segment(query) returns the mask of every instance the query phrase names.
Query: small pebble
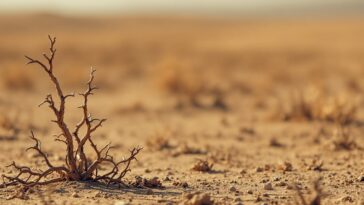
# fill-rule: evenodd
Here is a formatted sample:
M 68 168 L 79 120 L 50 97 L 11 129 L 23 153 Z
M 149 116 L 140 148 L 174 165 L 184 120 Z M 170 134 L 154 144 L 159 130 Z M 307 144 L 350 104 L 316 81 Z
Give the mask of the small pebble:
M 273 190 L 273 187 L 271 183 L 269 182 L 265 184 L 264 187 L 265 190 Z
M 364 175 L 360 176 L 358 178 L 359 183 L 360 182 L 364 182 Z
M 72 197 L 77 198 L 79 198 L 80 197 L 78 193 L 77 192 L 73 192 L 72 195 Z

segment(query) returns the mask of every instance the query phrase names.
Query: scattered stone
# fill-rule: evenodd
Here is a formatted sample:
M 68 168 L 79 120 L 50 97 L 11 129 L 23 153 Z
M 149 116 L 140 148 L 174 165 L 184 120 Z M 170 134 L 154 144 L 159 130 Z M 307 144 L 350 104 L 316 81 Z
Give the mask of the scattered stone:
M 243 127 L 241 129 L 240 127 L 240 132 L 244 134 L 254 135 L 255 134 L 255 130 L 253 128 Z
M 348 202 L 353 203 L 354 201 L 354 199 L 350 196 L 346 196 L 339 198 L 338 202 L 345 202 L 343 203 Z
M 183 205 L 213 205 L 215 204 L 213 200 L 211 198 L 209 194 L 196 192 L 194 193 L 183 194 L 182 198 L 183 198 L 182 202 L 178 204 Z
M 261 196 L 259 194 L 256 199 L 256 202 L 261 202 L 262 200 Z
M 230 187 L 229 191 L 230 190 L 232 192 L 236 192 L 238 190 L 234 187 Z
M 178 186 L 184 188 L 188 188 L 189 186 L 190 185 L 186 182 L 181 182 L 175 181 L 177 182 L 173 182 L 174 187 L 175 186 Z
M 152 189 L 147 189 L 146 194 L 150 195 L 154 193 Z
M 133 186 L 140 188 L 146 188 L 144 187 L 151 188 L 164 188 L 161 182 L 158 178 L 159 177 L 154 177 L 151 179 L 147 179 L 140 176 L 136 176 L 135 178 L 135 182 L 132 183 Z
M 273 190 L 273 187 L 271 183 L 269 182 L 265 184 L 264 187 L 265 190 Z
M 206 160 L 199 160 L 192 168 L 192 170 L 197 171 L 204 172 L 208 172 L 212 171 L 213 164 L 211 162 L 211 164 Z
M 364 182 L 364 175 L 362 175 L 358 177 L 358 181 L 360 182 Z
M 78 193 L 77 192 L 73 192 L 72 195 L 72 197 L 77 198 L 79 198 L 80 197 Z
M 240 173 L 242 175 L 244 175 L 248 172 L 246 170 L 242 170 Z
M 97 192 L 94 196 L 94 197 L 98 198 L 102 196 L 101 192 Z
M 282 182 L 278 182 L 277 185 L 278 186 L 283 187 L 281 186 L 286 186 L 288 184 L 286 182 L 280 181 Z
M 271 138 L 269 144 L 271 147 L 283 147 L 285 146 L 276 139 L 277 138 Z
M 288 162 L 284 162 L 284 163 L 279 165 L 278 168 L 278 169 L 286 172 L 291 171 L 293 171 L 293 165 L 292 164 Z
M 237 199 L 236 197 L 234 201 L 237 202 L 241 202 L 243 200 L 241 198 L 237 197 Z
M 265 169 L 261 167 L 257 167 L 256 170 L 256 172 L 263 172 L 264 170 Z

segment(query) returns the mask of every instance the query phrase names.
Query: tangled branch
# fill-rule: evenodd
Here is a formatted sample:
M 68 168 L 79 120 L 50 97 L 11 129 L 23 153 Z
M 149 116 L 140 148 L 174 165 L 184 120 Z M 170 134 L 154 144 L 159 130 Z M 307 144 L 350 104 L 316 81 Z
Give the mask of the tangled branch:
M 87 88 L 84 92 L 79 94 L 83 99 L 83 103 L 80 107 L 83 114 L 82 119 L 75 126 L 73 131 L 70 130 L 68 124 L 64 121 L 66 109 L 66 102 L 69 97 L 75 97 L 74 93 L 65 95 L 59 81 L 53 71 L 55 55 L 57 50 L 55 49 L 56 39 L 48 36 L 50 43 L 49 54 L 43 54 L 46 63 L 28 56 L 25 56 L 29 64 L 36 64 L 45 71 L 56 89 L 57 95 L 48 94 L 45 99 L 39 106 L 47 105 L 54 114 L 55 118 L 52 122 L 56 123 L 61 131 L 61 133 L 54 136 L 56 141 L 60 142 L 66 145 L 65 162 L 63 166 L 54 166 L 49 159 L 47 154 L 42 150 L 40 141 L 31 130 L 30 138 L 34 141 L 34 145 L 26 150 L 29 151 L 34 151 L 41 156 L 47 167 L 47 170 L 35 170 L 25 166 L 20 166 L 13 162 L 8 167 L 16 170 L 17 174 L 14 176 L 2 175 L 4 181 L 1 187 L 5 187 L 19 184 L 29 188 L 38 185 L 42 185 L 64 181 L 80 181 L 91 180 L 104 182 L 108 185 L 113 184 L 121 185 L 123 177 L 131 170 L 130 165 L 142 149 L 138 147 L 131 150 L 128 158 L 117 161 L 108 153 L 112 147 L 108 144 L 99 149 L 93 140 L 93 135 L 96 130 L 102 126 L 106 119 L 100 119 L 91 117 L 88 106 L 89 98 L 98 88 L 93 85 L 96 70 L 91 68 L 89 81 L 87 83 Z M 89 144 L 97 157 L 92 161 L 87 157 L 90 153 L 85 153 L 85 147 Z M 110 170 L 100 174 L 99 167 L 103 164 L 111 166 Z M 84 129 L 86 130 L 84 134 L 79 133 Z M 54 177 L 55 174 L 59 176 Z

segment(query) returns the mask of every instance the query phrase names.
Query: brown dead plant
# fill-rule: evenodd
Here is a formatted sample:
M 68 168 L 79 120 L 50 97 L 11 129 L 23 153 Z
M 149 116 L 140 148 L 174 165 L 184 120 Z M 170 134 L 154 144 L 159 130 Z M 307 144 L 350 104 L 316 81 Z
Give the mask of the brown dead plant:
M 65 145 L 66 149 L 64 165 L 56 166 L 49 160 L 48 155 L 41 149 L 41 143 L 32 130 L 30 137 L 34 142 L 34 146 L 28 148 L 27 150 L 32 150 L 36 152 L 43 158 L 47 168 L 46 170 L 33 169 L 27 166 L 21 166 L 14 162 L 7 166 L 16 169 L 18 173 L 14 176 L 3 175 L 4 182 L 1 187 L 16 185 L 21 185 L 27 189 L 39 185 L 44 185 L 64 181 L 86 181 L 91 180 L 104 183 L 108 185 L 115 184 L 119 186 L 123 185 L 122 179 L 130 170 L 130 165 L 133 160 L 136 160 L 136 156 L 141 150 L 141 148 L 133 148 L 127 158 L 117 161 L 108 153 L 112 147 L 108 144 L 100 148 L 94 143 L 93 135 L 97 129 L 101 127 L 106 119 L 92 118 L 88 108 L 89 97 L 92 96 L 97 88 L 93 85 L 95 70 L 91 68 L 90 78 L 87 84 L 87 88 L 85 92 L 79 94 L 83 99 L 83 103 L 80 107 L 84 116 L 72 131 L 65 121 L 66 105 L 67 98 L 75 97 L 75 94 L 65 94 L 61 86 L 58 78 L 54 73 L 54 60 L 56 52 L 55 44 L 57 39 L 48 35 L 50 43 L 49 54 L 42 54 L 47 63 L 25 56 L 29 60 L 27 64 L 34 64 L 40 66 L 44 72 L 48 75 L 55 88 L 57 93 L 56 97 L 50 94 L 47 95 L 45 99 L 39 106 L 43 105 L 47 105 L 55 116 L 55 120 L 51 120 L 60 128 L 60 134 L 56 135 L 55 140 Z M 91 161 L 89 159 L 91 153 L 85 151 L 88 145 L 97 157 Z M 103 165 L 110 165 L 111 169 L 100 173 L 99 167 Z M 80 134 L 81 129 L 86 131 Z

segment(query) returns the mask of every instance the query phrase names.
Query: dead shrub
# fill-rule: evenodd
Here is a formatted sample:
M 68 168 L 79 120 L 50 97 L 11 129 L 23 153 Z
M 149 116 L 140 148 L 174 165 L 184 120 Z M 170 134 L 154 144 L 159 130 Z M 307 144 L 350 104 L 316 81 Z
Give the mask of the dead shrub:
M 47 168 L 46 170 L 33 169 L 26 166 L 20 166 L 13 162 L 8 166 L 16 170 L 17 174 L 13 176 L 3 175 L 4 182 L 1 187 L 5 187 L 15 185 L 22 185 L 23 189 L 28 189 L 37 185 L 44 185 L 64 181 L 86 181 L 90 180 L 95 181 L 104 182 L 108 185 L 112 184 L 123 185 L 122 179 L 130 170 L 130 165 L 132 161 L 136 159 L 136 155 L 141 151 L 141 148 L 133 148 L 130 152 L 130 156 L 124 159 L 116 161 L 109 153 L 111 148 L 110 143 L 100 148 L 94 143 L 94 134 L 96 130 L 102 126 L 106 119 L 93 118 L 90 113 L 88 105 L 90 96 L 92 96 L 97 87 L 93 86 L 95 70 L 91 68 L 90 78 L 87 84 L 87 89 L 78 95 L 82 98 L 83 103 L 79 108 L 82 110 L 83 116 L 79 123 L 71 131 L 70 125 L 65 122 L 66 106 L 66 101 L 71 97 L 75 97 L 75 94 L 65 94 L 60 84 L 59 79 L 54 73 L 54 68 L 53 64 L 56 51 L 55 45 L 56 39 L 49 36 L 50 46 L 49 50 L 50 54 L 43 54 L 46 63 L 27 56 L 28 64 L 37 64 L 47 74 L 56 90 L 56 95 L 48 94 L 45 99 L 40 105 L 47 105 L 56 118 L 51 121 L 57 125 L 62 133 L 56 135 L 55 140 L 64 145 L 66 150 L 64 159 L 65 159 L 64 165 L 56 166 L 50 161 L 48 155 L 42 150 L 40 141 L 35 136 L 34 132 L 31 131 L 30 139 L 35 142 L 34 146 L 28 148 L 27 150 L 32 150 L 39 154 L 43 159 Z M 88 146 L 96 154 L 96 158 L 91 161 L 90 153 L 86 152 Z M 108 165 L 111 169 L 101 172 L 99 168 L 104 165 Z M 80 134 L 80 130 L 86 131 Z

